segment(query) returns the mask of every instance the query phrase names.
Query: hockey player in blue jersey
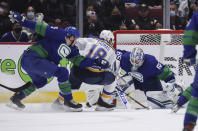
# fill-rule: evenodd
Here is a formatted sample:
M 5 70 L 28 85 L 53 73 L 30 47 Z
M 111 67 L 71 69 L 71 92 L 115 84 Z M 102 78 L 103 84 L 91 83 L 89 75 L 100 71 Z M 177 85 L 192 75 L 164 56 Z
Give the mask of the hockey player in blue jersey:
M 58 66 L 59 62 L 62 58 L 66 58 L 71 61 L 75 65 L 84 68 L 89 67 L 94 65 L 99 66 L 102 68 L 108 68 L 109 64 L 101 59 L 94 60 L 89 58 L 86 58 L 80 55 L 77 47 L 75 46 L 76 40 L 79 36 L 79 33 L 77 29 L 73 27 L 67 27 L 65 30 L 63 29 L 49 26 L 49 25 L 38 22 L 27 20 L 22 16 L 18 13 L 14 12 L 10 12 L 9 16 L 11 21 L 14 22 L 16 21 L 20 23 L 21 26 L 28 28 L 33 31 L 43 36 L 44 38 L 43 40 L 36 42 L 36 44 L 31 46 L 22 54 L 21 63 L 22 68 L 28 73 L 32 80 L 32 85 L 25 89 L 19 92 L 16 92 L 10 99 L 10 103 L 7 105 L 16 107 L 19 109 L 23 109 L 25 106 L 21 102 L 21 100 L 28 96 L 37 89 L 41 88 L 47 84 L 47 79 L 53 76 L 57 77 L 59 89 L 60 89 L 60 94 L 64 99 L 64 104 L 65 110 L 70 111 L 82 111 L 82 105 L 73 101 L 70 84 L 68 78 L 69 73 L 67 69 L 63 67 Z
M 185 115 L 184 120 L 184 127 L 183 131 L 193 131 L 194 128 L 196 124 L 198 113 L 198 71 L 197 66 L 196 70 L 194 80 L 192 84 L 187 88 L 179 99 L 177 104 L 175 108 L 176 110 L 174 111 L 177 111 L 179 107 L 188 102 L 189 101 Z M 183 54 L 183 62 L 190 66 L 195 64 L 196 60 L 196 55 L 197 53 L 196 46 L 198 43 L 198 38 L 197 40 L 198 34 L 198 12 L 195 12 L 193 15 L 189 24 L 186 28 L 184 34 L 182 41 L 184 49 Z
M 152 97 L 148 96 L 147 92 L 154 91 L 163 91 L 161 80 L 167 83 L 167 91 L 174 95 L 178 95 L 181 93 L 179 89 L 178 91 L 177 85 L 175 82 L 175 77 L 173 72 L 166 66 L 159 62 L 158 61 L 154 56 L 148 54 L 144 54 L 143 50 L 141 48 L 135 47 L 131 52 L 123 50 L 119 50 L 119 48 L 116 52 L 117 58 L 120 62 L 120 68 L 126 72 L 126 75 L 123 76 L 123 78 L 126 76 L 131 76 L 131 82 L 129 79 L 129 84 L 134 84 L 135 89 L 138 89 L 144 92 L 147 96 L 147 100 L 155 104 L 161 108 L 166 108 L 166 103 L 160 103 L 160 100 L 153 99 Z M 123 87 L 123 90 L 125 90 L 129 87 Z M 172 104 L 174 104 L 173 101 Z

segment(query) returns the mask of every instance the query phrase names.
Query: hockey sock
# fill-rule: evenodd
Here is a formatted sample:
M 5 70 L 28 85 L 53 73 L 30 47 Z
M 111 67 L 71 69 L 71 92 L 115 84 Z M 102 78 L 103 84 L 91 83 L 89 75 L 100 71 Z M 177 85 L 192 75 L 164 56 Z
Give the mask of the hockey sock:
M 181 95 L 178 100 L 178 103 L 181 105 L 183 105 L 188 102 L 191 97 L 192 89 L 193 89 L 190 85 Z
M 58 84 L 59 86 L 60 91 L 59 96 L 67 100 L 71 100 L 72 98 L 71 87 L 71 83 L 70 85 L 69 81 L 65 81 L 67 82 L 63 82 Z
M 112 93 L 114 92 L 108 92 L 103 89 L 102 95 L 101 95 L 103 100 L 108 103 L 109 103 L 109 101 L 112 96 Z
M 196 122 L 198 114 L 198 98 L 192 96 L 190 99 L 189 104 L 188 104 L 186 112 L 184 121 L 184 125 L 188 124 L 189 121 Z
M 57 71 L 56 70 L 55 75 L 57 78 L 59 83 L 58 84 L 60 91 L 59 96 L 61 100 L 61 98 L 62 96 L 62 99 L 71 100 L 72 98 L 71 88 L 71 84 L 69 83 L 68 78 L 69 73 L 67 69 L 62 67 L 59 67 Z
M 25 98 L 25 97 L 30 95 L 30 94 L 36 90 L 36 87 L 34 85 L 30 85 L 29 87 L 20 92 L 19 99 L 21 100 Z

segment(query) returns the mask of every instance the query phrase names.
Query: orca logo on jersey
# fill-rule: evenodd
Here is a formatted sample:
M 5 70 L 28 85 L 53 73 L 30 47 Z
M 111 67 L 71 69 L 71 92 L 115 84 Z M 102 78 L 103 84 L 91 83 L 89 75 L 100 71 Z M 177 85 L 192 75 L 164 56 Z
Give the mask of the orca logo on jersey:
M 137 72 L 129 72 L 128 74 L 140 82 L 143 82 L 143 75 L 141 73 Z
M 63 58 L 66 57 L 71 53 L 71 49 L 64 43 L 60 45 L 58 50 L 58 54 Z

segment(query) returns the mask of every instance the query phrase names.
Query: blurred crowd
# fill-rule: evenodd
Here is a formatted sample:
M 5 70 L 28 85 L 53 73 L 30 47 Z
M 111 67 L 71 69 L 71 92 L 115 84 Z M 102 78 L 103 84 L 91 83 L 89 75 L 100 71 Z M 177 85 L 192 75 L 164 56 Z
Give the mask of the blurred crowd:
M 83 37 L 98 36 L 100 32 L 104 29 L 115 31 L 116 30 L 152 30 L 161 29 L 163 26 L 163 0 L 83 0 L 83 11 L 84 16 L 83 25 Z M 34 42 L 42 39 L 42 37 L 32 32 L 26 28 L 22 28 L 18 23 L 11 23 L 8 17 L 10 10 L 16 11 L 24 15 L 28 20 L 32 20 L 41 22 L 53 26 L 64 28 L 70 25 L 73 26 L 77 26 L 76 24 L 77 16 L 76 12 L 78 7 L 76 7 L 77 0 L 0 0 L 0 42 L 25 42 L 29 41 Z M 198 2 L 197 0 L 170 0 L 170 28 L 174 30 L 184 30 L 193 13 L 198 10 L 197 6 Z

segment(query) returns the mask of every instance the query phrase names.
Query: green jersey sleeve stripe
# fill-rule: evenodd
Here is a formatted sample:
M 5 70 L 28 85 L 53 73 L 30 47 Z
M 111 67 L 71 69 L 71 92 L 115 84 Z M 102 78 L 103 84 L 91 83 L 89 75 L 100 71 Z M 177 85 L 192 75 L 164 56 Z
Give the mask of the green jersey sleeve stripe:
M 158 76 L 160 80 L 165 80 L 171 76 L 173 72 L 169 70 L 170 69 L 166 66 L 165 65 L 163 72 Z
M 69 59 L 75 66 L 79 66 L 81 62 L 84 58 L 84 56 L 78 55 Z
M 41 34 L 40 32 L 41 36 L 43 36 L 44 37 L 46 32 L 47 24 L 42 24 L 41 29 Z
M 188 105 L 186 112 L 189 114 L 197 116 L 198 114 L 198 105 L 197 107 L 198 103 L 198 99 L 194 97 L 191 97 L 191 98 Z
M 185 45 L 196 45 L 198 42 L 198 32 L 192 30 L 188 30 L 184 32 L 184 37 L 183 35 L 182 43 Z
M 40 34 L 41 24 L 43 23 L 39 22 L 36 22 L 35 32 Z

